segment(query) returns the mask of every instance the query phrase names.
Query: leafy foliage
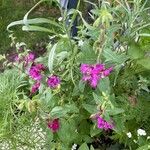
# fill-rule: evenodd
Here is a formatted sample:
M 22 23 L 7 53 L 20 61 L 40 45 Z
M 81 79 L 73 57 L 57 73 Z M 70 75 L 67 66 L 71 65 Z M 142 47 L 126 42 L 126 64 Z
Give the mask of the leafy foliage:
M 28 81 L 27 86 L 23 87 L 23 93 L 17 96 L 19 103 L 16 103 L 16 97 L 8 102 L 15 104 L 17 109 L 19 107 L 21 112 L 24 114 L 16 117 L 20 118 L 25 117 L 34 122 L 36 116 L 39 120 L 39 125 L 46 133 L 47 140 L 45 146 L 49 146 L 53 149 L 59 149 L 63 150 L 70 149 L 75 143 L 80 149 L 87 150 L 97 148 L 102 149 L 122 147 L 129 149 L 136 149 L 142 146 L 147 147 L 150 138 L 144 136 L 150 135 L 149 124 L 150 115 L 149 110 L 149 89 L 150 85 L 149 78 L 149 44 L 147 41 L 148 36 L 145 32 L 149 25 L 149 19 L 145 18 L 145 13 L 148 12 L 147 1 L 104 1 L 98 5 L 94 5 L 94 8 L 90 12 L 93 22 L 89 23 L 83 18 L 82 14 L 79 10 L 79 1 L 77 9 L 72 10 L 63 13 L 63 22 L 49 20 L 42 18 L 28 19 L 28 15 L 40 4 L 45 0 L 40 0 L 34 7 L 29 10 L 21 21 L 11 23 L 8 27 L 8 29 L 15 25 L 23 25 L 23 30 L 32 31 L 48 32 L 51 37 L 50 42 L 47 47 L 48 53 L 41 57 L 34 59 L 28 58 L 29 50 L 24 46 L 24 53 L 18 53 L 19 61 L 12 63 L 23 71 L 23 79 Z M 78 29 L 78 37 L 71 37 L 71 33 L 72 24 L 77 15 L 80 19 L 81 23 Z M 44 23 L 60 27 L 57 32 L 41 25 L 45 24 Z M 33 92 L 28 88 L 37 82 L 41 85 Z M 61 82 L 55 80 L 51 83 L 46 82 L 55 75 L 55 79 L 60 78 Z M 139 128 L 145 129 L 146 133 L 136 133 Z M 66 25 L 66 21 L 71 17 L 71 23 Z M 36 76 L 43 76 L 38 80 L 32 77 Z M 97 86 L 90 87 L 94 81 Z M 43 64 L 48 67 L 41 67 L 44 69 L 39 69 Z M 54 84 L 55 88 L 49 85 Z M 9 110 L 8 105 L 4 105 Z M 12 111 L 16 110 L 13 106 Z M 57 6 L 60 5 L 55 1 Z M 113 145 L 114 141 L 117 144 Z

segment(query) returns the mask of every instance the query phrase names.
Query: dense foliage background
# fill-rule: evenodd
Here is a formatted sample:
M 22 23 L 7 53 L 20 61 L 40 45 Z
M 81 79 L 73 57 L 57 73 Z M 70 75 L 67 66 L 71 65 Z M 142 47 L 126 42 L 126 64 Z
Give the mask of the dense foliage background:
M 5 149 L 17 149 L 21 147 L 24 149 L 45 149 L 70 150 L 68 149 L 91 150 L 96 149 L 107 150 L 111 149 L 148 150 L 150 145 L 150 109 L 150 43 L 150 36 L 149 1 L 135 0 L 129 1 L 119 0 L 103 0 L 87 2 L 79 1 L 77 8 L 69 11 L 62 10 L 57 0 L 42 0 L 40 1 L 31 1 L 27 2 L 21 1 L 12 4 L 11 6 L 19 16 L 6 20 L 5 18 L 6 23 L 1 24 L 4 33 L 1 52 L 7 51 L 11 45 L 16 53 L 9 52 L 10 55 L 0 55 L 0 61 L 3 62 L 3 70 L 0 75 L 0 145 Z M 76 37 L 71 36 L 73 22 L 78 17 L 78 33 Z M 2 10 L 6 10 L 11 3 L 8 1 L 2 1 Z M 84 5 L 90 6 L 90 12 L 83 11 Z M 10 44 L 8 42 L 8 34 L 12 36 Z M 2 19 L 7 15 L 2 13 Z M 16 8 L 17 5 L 22 6 L 27 9 L 20 7 Z M 39 41 L 45 44 L 38 45 Z M 4 32 L 6 27 L 9 32 Z M 61 13 L 62 18 L 59 18 Z

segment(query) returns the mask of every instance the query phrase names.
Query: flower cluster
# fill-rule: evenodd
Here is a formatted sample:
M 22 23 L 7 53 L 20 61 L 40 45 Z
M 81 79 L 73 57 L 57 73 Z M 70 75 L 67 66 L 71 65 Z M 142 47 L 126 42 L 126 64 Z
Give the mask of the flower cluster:
M 32 94 L 37 92 L 38 91 L 40 86 L 40 82 L 38 81 L 34 83 L 31 89 L 31 92 Z
M 80 70 L 82 74 L 83 75 L 82 80 L 89 83 L 91 87 L 96 88 L 101 78 L 103 78 L 109 76 L 109 75 L 113 69 L 112 67 L 111 67 L 107 69 L 105 69 L 105 65 L 103 64 L 96 64 L 92 65 L 88 64 L 82 64 L 80 68 Z
M 58 117 L 57 119 L 55 119 L 51 121 L 52 120 L 48 121 L 47 125 L 49 129 L 52 129 L 50 130 L 54 133 L 57 132 L 60 126 Z
M 22 62 L 23 62 L 25 67 L 30 63 L 32 63 L 35 59 L 35 54 L 32 52 L 31 51 L 28 55 L 22 56 L 23 55 L 19 56 L 17 53 L 14 59 L 14 61 L 19 63 Z
M 41 72 L 45 70 L 45 66 L 42 64 L 33 64 L 29 70 L 29 75 L 33 80 L 40 81 L 42 78 Z
M 35 58 L 34 52 L 33 54 L 32 52 L 28 54 L 25 58 L 25 61 L 28 65 L 29 62 L 33 62 Z
M 29 75 L 32 79 L 36 81 L 36 82 L 32 87 L 31 93 L 35 93 L 37 90 L 38 92 L 38 90 L 40 86 L 40 82 L 42 78 L 42 74 L 41 73 L 47 68 L 42 64 L 34 64 L 34 66 L 33 64 L 29 70 Z M 53 89 L 57 88 L 60 84 L 60 78 L 58 76 L 54 75 L 53 75 L 49 77 L 48 78 L 47 83 L 48 87 L 52 88 Z
M 113 125 L 108 122 L 101 117 L 99 115 L 97 118 L 97 127 L 101 129 L 107 130 L 115 128 L 113 126 Z
M 60 78 L 54 75 L 53 75 L 49 77 L 48 78 L 47 83 L 49 87 L 53 89 L 57 88 L 60 84 Z

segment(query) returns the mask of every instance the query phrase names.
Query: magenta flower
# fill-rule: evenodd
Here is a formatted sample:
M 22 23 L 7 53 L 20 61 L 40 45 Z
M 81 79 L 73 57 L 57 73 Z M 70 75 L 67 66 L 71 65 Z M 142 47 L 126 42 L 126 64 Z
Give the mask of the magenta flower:
M 50 130 L 54 133 L 58 131 L 60 126 L 58 117 L 57 119 L 51 120 L 53 121 L 48 121 L 47 125 L 49 129 L 52 129 Z
M 106 130 L 113 129 L 115 127 L 113 125 L 102 118 L 103 117 L 98 116 L 97 119 L 97 126 L 98 128 Z
M 25 57 L 25 61 L 30 62 L 34 61 L 35 57 L 34 53 L 30 53 Z
M 84 74 L 88 74 L 89 73 L 90 74 L 92 70 L 92 66 L 88 64 L 82 64 L 80 68 L 80 71 Z
M 42 64 L 35 64 L 32 66 L 31 67 L 29 70 L 29 76 L 31 76 L 31 78 L 38 81 L 42 79 L 42 77 L 41 72 L 45 70 L 45 66 Z
M 36 83 L 32 86 L 31 91 L 32 94 L 36 93 L 39 89 L 40 85 L 40 82 L 34 82 Z
M 40 71 L 43 71 L 47 68 L 42 64 L 36 64 L 36 68 Z
M 80 70 L 82 74 L 83 75 L 82 80 L 89 83 L 91 87 L 96 88 L 101 78 L 103 78 L 107 76 L 111 73 L 112 69 L 112 67 L 108 69 L 105 69 L 105 65 L 103 64 L 96 64 L 92 65 L 88 64 L 82 64 L 80 68 Z
M 113 67 L 111 67 L 103 71 L 101 77 L 104 77 L 109 76 L 113 69 Z
M 32 79 L 37 80 L 41 80 L 42 78 L 41 72 L 34 66 L 30 68 L 29 73 L 29 77 L 30 75 Z
M 14 61 L 19 62 L 19 57 L 17 53 L 14 58 Z
M 49 87 L 53 89 L 57 88 L 60 84 L 60 78 L 57 76 L 53 75 L 49 77 L 48 78 L 47 83 Z

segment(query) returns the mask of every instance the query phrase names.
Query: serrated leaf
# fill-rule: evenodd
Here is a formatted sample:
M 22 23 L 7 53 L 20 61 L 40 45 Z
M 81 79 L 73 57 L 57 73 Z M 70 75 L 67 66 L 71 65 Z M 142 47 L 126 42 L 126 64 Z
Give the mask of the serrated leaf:
M 99 96 L 93 92 L 93 96 L 96 103 L 97 104 L 102 104 L 103 102 L 103 100 L 101 96 Z
M 83 108 L 86 109 L 89 113 L 93 113 L 93 114 L 97 112 L 97 108 L 96 105 L 84 104 L 86 103 L 82 104 Z
M 144 51 L 143 53 L 142 49 L 140 49 L 139 45 L 135 44 L 133 44 L 129 47 L 128 54 L 132 59 L 136 59 L 140 58 L 144 56 Z
M 105 49 L 103 53 L 103 55 L 106 59 L 107 62 L 111 62 L 116 64 L 120 64 L 124 63 L 128 58 L 129 60 L 129 57 L 123 53 L 119 54 L 118 54 L 114 51 L 113 51 L 110 49 Z
M 59 106 L 57 106 L 53 108 L 50 113 L 51 116 L 54 117 L 58 118 L 63 116 L 66 115 L 67 111 L 67 109 L 66 111 L 63 107 Z
M 91 126 L 90 132 L 90 136 L 93 137 L 99 134 L 101 131 L 98 127 L 97 129 L 97 126 L 93 125 L 95 126 Z
M 61 122 L 61 126 L 59 130 L 58 135 L 61 141 L 62 141 L 67 145 L 73 143 L 76 138 L 80 138 L 78 136 L 78 134 L 79 133 L 75 132 L 76 128 L 76 123 L 74 119 L 70 119 L 68 120 L 62 119 Z
M 93 50 L 92 46 L 88 43 L 90 42 L 85 41 L 82 47 L 81 46 L 81 51 L 78 57 L 79 64 L 80 63 L 87 63 L 91 64 L 96 62 L 96 59 L 97 57 L 94 51 Z
M 81 91 L 83 93 L 84 92 L 85 84 L 81 79 L 79 82 L 79 91 Z
M 71 105 L 66 105 L 63 107 L 67 112 L 72 113 L 78 113 L 79 111 L 79 110 L 76 106 L 75 104 L 69 104 Z
M 108 109 L 106 110 L 109 115 L 117 115 L 124 112 L 124 110 L 120 108 L 115 108 L 110 110 Z
M 98 85 L 98 88 L 101 92 L 110 93 L 110 82 L 108 77 L 101 79 Z

